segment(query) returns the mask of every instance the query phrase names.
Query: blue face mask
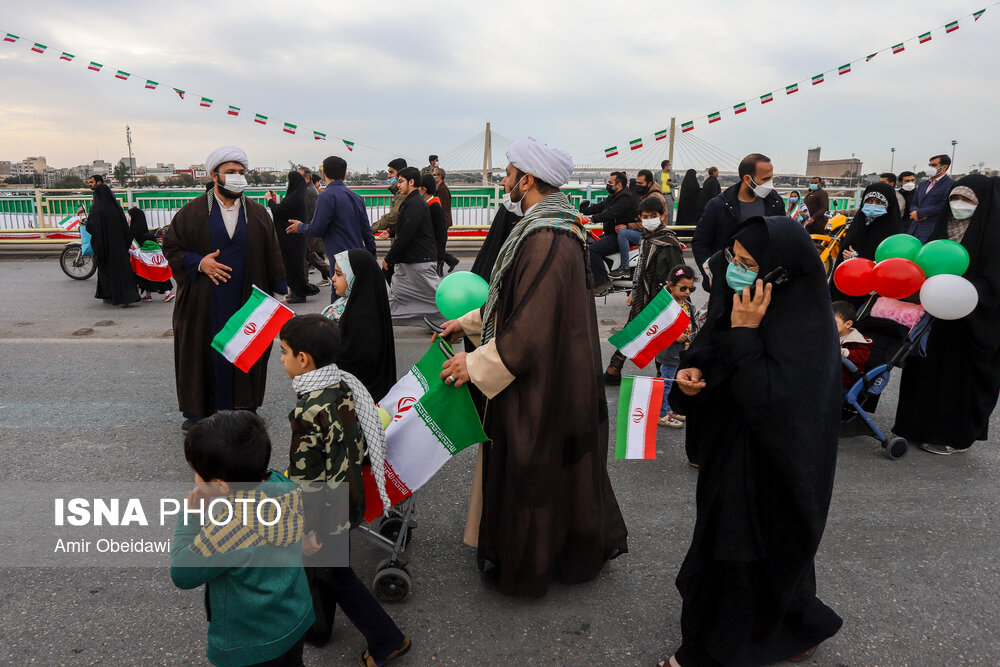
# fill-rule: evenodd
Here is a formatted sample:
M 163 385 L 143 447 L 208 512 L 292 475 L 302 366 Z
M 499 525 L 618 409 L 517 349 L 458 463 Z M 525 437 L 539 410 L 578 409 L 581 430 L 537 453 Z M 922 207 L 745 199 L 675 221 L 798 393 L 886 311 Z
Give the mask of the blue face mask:
M 862 213 L 870 219 L 874 219 L 883 216 L 887 213 L 887 206 L 876 204 L 864 204 L 862 207 Z
M 398 179 L 396 177 L 392 177 L 388 179 L 387 183 L 390 185 L 396 184 Z
M 727 269 L 726 276 L 726 281 L 728 285 L 734 292 L 741 293 L 744 287 L 752 287 L 757 279 L 757 272 L 751 271 L 738 266 L 734 263 L 730 263 Z
M 817 190 L 818 190 L 819 186 L 818 184 L 809 184 L 809 189 L 814 191 Z
M 791 203 L 797 203 L 799 200 L 799 198 L 797 197 L 789 197 L 788 201 Z

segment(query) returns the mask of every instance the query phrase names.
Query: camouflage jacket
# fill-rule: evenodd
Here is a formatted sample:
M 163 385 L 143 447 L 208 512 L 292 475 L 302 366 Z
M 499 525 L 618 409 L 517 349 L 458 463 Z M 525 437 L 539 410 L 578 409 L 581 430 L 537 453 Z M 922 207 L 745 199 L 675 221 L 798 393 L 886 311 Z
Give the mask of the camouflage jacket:
M 362 470 L 364 439 L 354 406 L 353 393 L 345 382 L 301 395 L 295 407 L 289 414 L 292 435 L 289 459 L 289 479 L 302 485 L 306 531 L 337 533 L 349 528 L 343 520 L 334 518 L 342 508 L 334 507 L 335 499 L 344 497 L 344 484 L 348 484 L 349 510 L 349 527 L 354 527 L 363 520 L 365 506 Z
M 372 226 L 373 233 L 378 233 L 382 231 L 388 230 L 391 234 L 395 234 L 395 227 L 398 221 L 399 210 L 403 202 L 406 198 L 398 189 L 395 185 L 390 187 L 393 197 L 389 212 L 380 217 Z

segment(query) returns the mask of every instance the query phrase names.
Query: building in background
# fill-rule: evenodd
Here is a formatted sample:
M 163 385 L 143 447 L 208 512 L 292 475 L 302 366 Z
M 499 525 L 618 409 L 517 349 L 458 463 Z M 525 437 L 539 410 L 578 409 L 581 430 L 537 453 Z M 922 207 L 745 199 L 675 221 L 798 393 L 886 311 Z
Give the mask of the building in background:
M 828 160 L 820 160 L 821 147 L 808 149 L 807 158 L 806 177 L 837 178 L 853 178 L 861 175 L 862 162 L 855 158 Z

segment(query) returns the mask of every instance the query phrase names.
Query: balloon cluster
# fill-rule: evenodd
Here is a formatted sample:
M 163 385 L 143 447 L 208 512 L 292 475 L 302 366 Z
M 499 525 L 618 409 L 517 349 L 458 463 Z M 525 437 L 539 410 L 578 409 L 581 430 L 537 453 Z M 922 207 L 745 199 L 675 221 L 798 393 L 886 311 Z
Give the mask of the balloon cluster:
M 838 290 L 849 296 L 864 296 L 873 292 L 882 296 L 895 299 L 907 298 L 919 292 L 921 307 L 935 318 L 950 320 L 959 319 L 971 313 L 978 303 L 978 294 L 974 286 L 962 276 L 969 267 L 970 260 L 968 252 L 961 244 L 950 240 L 936 240 L 923 245 L 918 239 L 907 234 L 896 234 L 885 239 L 876 250 L 875 261 L 861 258 L 854 258 L 841 263 L 833 276 Z
M 449 274 L 439 283 L 435 296 L 436 304 L 441 314 L 448 320 L 454 320 L 474 310 L 478 309 L 486 303 L 489 289 L 489 284 L 479 275 L 465 271 L 460 271 Z

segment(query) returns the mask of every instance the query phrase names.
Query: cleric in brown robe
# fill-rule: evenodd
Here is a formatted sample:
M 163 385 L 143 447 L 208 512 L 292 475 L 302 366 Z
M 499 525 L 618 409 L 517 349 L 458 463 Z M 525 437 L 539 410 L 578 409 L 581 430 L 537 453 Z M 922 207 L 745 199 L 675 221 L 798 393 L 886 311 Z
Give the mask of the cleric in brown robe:
M 568 584 L 594 580 L 606 561 L 627 551 L 627 531 L 607 473 L 609 426 L 598 331 L 583 228 L 579 214 L 558 187 L 566 183 L 574 168 L 569 154 L 526 137 L 514 143 L 508 151 L 505 207 L 524 218 L 514 226 L 494 265 L 487 305 L 445 325 L 444 337 L 466 335 L 479 345 L 474 352 L 457 354 L 444 365 L 443 379 L 458 386 L 470 381 L 490 399 L 483 427 L 492 442 L 485 446 L 482 475 L 483 500 L 477 547 L 478 564 L 506 595 L 543 596 L 552 580 Z
M 199 420 L 221 410 L 232 409 L 254 410 L 263 403 L 269 348 L 247 374 L 240 370 L 211 348 L 211 341 L 233 314 L 246 302 L 254 285 L 268 293 L 286 294 L 285 273 L 272 221 L 265 208 L 242 195 L 247 183 L 244 175 L 249 163 L 245 152 L 233 145 L 214 150 L 204 165 L 214 181 L 214 188 L 184 206 L 174 217 L 164 238 L 163 249 L 177 283 L 176 300 L 173 317 L 175 375 L 179 409 L 185 416 L 184 431 Z

